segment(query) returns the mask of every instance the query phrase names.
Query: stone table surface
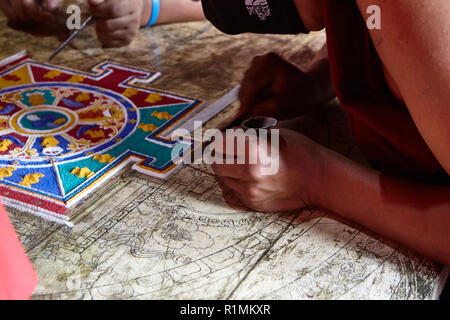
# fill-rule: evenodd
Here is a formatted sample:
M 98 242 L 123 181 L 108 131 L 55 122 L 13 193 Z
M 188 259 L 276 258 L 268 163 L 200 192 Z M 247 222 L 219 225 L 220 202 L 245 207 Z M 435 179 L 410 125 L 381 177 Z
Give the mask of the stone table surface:
M 431 299 L 437 298 L 444 280 L 445 273 L 440 265 L 347 221 L 330 212 L 306 207 L 290 213 L 263 213 L 232 209 L 225 204 L 219 187 L 211 176 L 186 168 L 165 182 L 126 169 L 68 214 L 76 226 L 71 228 L 52 223 L 14 209 L 8 209 L 9 215 L 38 274 L 40 281 L 32 299 Z M 149 86 L 213 102 L 238 85 L 253 56 L 275 51 L 300 66 L 305 66 L 325 42 L 324 32 L 296 36 L 259 35 L 249 34 L 234 36 L 223 35 L 207 21 L 159 26 L 141 31 L 130 47 L 118 49 L 102 49 L 96 40 L 94 29 L 90 27 L 54 60 L 54 64 L 85 71 L 102 60 L 112 60 L 123 64 L 161 72 L 162 76 Z M 355 159 L 363 160 L 351 141 L 345 127 L 345 115 L 337 105 L 331 105 L 312 116 L 297 120 L 295 126 L 321 143 Z M 25 49 L 34 60 L 45 62 L 61 41 L 57 36 L 35 36 L 7 28 L 5 16 L 0 15 L 0 60 Z M 208 127 L 215 127 L 232 117 L 238 107 L 235 103 L 208 123 Z M 51 30 L 64 30 L 53 26 Z

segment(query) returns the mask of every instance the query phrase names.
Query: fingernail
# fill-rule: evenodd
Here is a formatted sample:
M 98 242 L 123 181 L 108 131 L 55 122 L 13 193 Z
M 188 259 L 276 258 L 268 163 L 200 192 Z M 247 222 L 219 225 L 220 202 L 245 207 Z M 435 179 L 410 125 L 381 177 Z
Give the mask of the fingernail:
M 59 5 L 59 1 L 52 0 L 48 0 L 43 3 L 44 10 L 45 9 L 51 11 L 52 11 L 58 8 Z
M 105 1 L 103 0 L 89 0 L 89 2 L 90 4 L 95 6 L 99 5 Z

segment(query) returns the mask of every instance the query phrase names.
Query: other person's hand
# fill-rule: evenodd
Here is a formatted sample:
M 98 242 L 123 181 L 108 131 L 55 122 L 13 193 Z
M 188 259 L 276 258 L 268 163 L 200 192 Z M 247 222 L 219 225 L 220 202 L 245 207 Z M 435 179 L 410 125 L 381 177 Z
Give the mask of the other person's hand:
M 122 47 L 130 44 L 137 34 L 140 27 L 146 23 L 144 11 L 145 0 L 88 0 L 91 14 L 96 17 L 96 30 L 98 39 L 104 47 Z
M 53 15 L 50 13 L 54 11 L 62 4 L 62 0 L 41 0 L 43 1 L 35 0 L 0 0 L 0 8 L 7 17 L 9 26 L 14 27 L 24 24 L 46 23 L 53 20 Z
M 225 199 L 232 207 L 240 203 L 251 209 L 263 212 L 284 211 L 296 209 L 309 205 L 319 204 L 317 201 L 323 179 L 324 171 L 323 161 L 326 153 L 324 148 L 296 131 L 280 129 L 279 152 L 267 151 L 272 149 L 271 145 L 264 147 L 259 141 L 258 143 L 247 141 L 245 149 L 235 147 L 235 153 L 242 158 L 245 154 L 247 159 L 246 164 L 223 164 L 216 164 L 212 165 L 224 192 Z M 251 165 L 249 159 L 258 155 L 258 161 Z M 214 141 L 211 146 L 217 151 Z M 227 150 L 225 145 L 221 150 Z M 278 161 L 279 165 L 274 164 Z
M 324 96 L 317 79 L 311 74 L 303 71 L 285 60 L 275 53 L 270 53 L 265 55 L 255 57 L 250 67 L 245 73 L 240 92 L 239 97 L 241 104 L 241 108 L 238 115 L 241 119 L 254 116 L 267 116 L 274 117 L 281 120 L 303 115 L 319 104 L 323 102 L 321 95 Z

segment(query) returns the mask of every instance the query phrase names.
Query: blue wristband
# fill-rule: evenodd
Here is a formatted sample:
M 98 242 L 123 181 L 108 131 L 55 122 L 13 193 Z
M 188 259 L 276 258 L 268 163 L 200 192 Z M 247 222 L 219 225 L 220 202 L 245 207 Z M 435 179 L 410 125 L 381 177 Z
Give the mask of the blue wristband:
M 153 26 L 156 22 L 159 16 L 160 6 L 160 0 L 152 0 L 152 11 L 150 19 L 146 27 L 149 27 Z

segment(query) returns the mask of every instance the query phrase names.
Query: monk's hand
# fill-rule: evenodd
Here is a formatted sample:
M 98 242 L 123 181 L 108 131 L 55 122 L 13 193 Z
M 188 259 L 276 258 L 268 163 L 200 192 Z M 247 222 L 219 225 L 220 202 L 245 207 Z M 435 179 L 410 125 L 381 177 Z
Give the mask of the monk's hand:
M 98 39 L 104 47 L 121 47 L 129 45 L 137 34 L 139 29 L 143 23 L 143 11 L 146 0 L 88 0 L 91 14 L 96 17 L 96 30 Z
M 279 147 L 275 146 L 277 140 L 271 133 L 267 146 L 263 140 L 255 141 L 251 137 L 247 139 L 244 147 L 234 143 L 234 154 L 236 158 L 233 164 L 222 164 L 214 163 L 212 167 L 222 188 L 224 198 L 230 206 L 235 207 L 243 206 L 261 212 L 287 211 L 315 204 L 319 205 L 317 201 L 324 174 L 324 148 L 297 132 L 281 128 L 279 132 Z M 227 140 L 225 136 L 218 142 L 214 141 L 211 146 L 216 156 L 222 152 L 225 154 L 224 158 L 233 159 L 232 149 L 230 141 L 227 151 Z M 245 160 L 243 165 L 238 163 L 237 159 Z M 220 149 L 220 144 L 224 145 Z
M 241 108 L 238 114 L 239 118 L 246 118 L 254 116 L 268 116 L 277 118 L 281 120 L 303 115 L 316 106 L 319 100 L 320 90 L 316 79 L 308 73 L 301 70 L 274 53 L 270 53 L 265 55 L 255 57 L 250 67 L 246 72 L 243 79 L 239 97 L 241 104 Z
M 43 1 L 35 0 L 0 0 L 0 8 L 4 13 L 8 20 L 8 25 L 14 28 L 19 28 L 23 25 L 26 24 L 30 25 L 38 23 L 44 23 L 51 22 L 53 18 L 52 12 L 56 10 L 61 4 L 63 0 L 41 0 Z

